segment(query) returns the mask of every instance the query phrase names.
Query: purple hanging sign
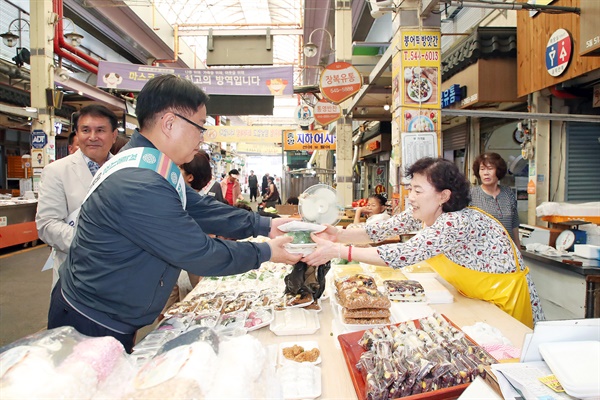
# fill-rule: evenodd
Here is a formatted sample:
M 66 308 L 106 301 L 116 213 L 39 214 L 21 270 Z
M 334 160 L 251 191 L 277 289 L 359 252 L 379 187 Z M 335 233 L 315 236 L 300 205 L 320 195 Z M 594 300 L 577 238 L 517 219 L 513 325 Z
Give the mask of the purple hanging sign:
M 98 78 L 97 87 L 133 91 L 140 91 L 148 80 L 159 75 L 173 74 L 192 81 L 210 95 L 237 95 L 268 96 L 293 95 L 293 70 L 292 66 L 280 67 L 250 67 L 195 69 L 159 67 L 144 65 L 100 61 L 98 71 Z

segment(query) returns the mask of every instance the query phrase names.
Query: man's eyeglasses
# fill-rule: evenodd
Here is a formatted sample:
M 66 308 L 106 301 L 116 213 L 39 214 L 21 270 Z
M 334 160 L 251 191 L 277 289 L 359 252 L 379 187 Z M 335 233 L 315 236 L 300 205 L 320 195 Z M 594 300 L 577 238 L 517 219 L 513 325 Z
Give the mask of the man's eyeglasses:
M 189 123 L 190 124 L 196 127 L 200 132 L 202 134 L 207 131 L 207 128 L 203 127 L 187 118 L 177 113 L 173 113 L 173 114 Z

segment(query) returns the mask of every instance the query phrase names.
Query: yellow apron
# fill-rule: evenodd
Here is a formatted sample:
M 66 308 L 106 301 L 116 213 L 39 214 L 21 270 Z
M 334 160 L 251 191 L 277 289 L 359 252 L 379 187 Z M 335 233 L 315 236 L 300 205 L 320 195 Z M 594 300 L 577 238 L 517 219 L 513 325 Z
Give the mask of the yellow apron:
M 492 273 L 473 270 L 459 265 L 450 260 L 443 254 L 434 257 L 426 261 L 437 273 L 456 288 L 459 292 L 467 297 L 484 300 L 492 303 L 527 326 L 533 329 L 533 315 L 528 284 L 526 276 L 530 270 L 526 267 L 521 271 L 514 241 L 511 240 L 517 271 L 510 273 Z M 490 215 L 481 210 L 475 209 L 485 214 Z

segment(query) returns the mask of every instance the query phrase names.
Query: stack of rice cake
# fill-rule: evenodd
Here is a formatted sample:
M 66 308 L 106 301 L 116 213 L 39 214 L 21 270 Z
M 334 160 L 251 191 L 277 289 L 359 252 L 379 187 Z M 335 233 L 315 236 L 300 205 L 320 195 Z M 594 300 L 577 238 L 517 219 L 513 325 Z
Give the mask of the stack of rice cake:
M 390 324 L 390 301 L 388 297 L 377 289 L 376 283 L 373 277 L 362 274 L 357 274 L 352 276 L 336 280 L 335 284 L 337 291 L 337 298 L 339 303 L 342 307 L 342 321 L 346 324 L 356 324 L 367 325 L 386 324 Z
M 420 282 L 413 280 L 385 280 L 384 285 L 387 291 L 390 300 L 404 302 L 423 302 L 427 300 L 424 289 Z

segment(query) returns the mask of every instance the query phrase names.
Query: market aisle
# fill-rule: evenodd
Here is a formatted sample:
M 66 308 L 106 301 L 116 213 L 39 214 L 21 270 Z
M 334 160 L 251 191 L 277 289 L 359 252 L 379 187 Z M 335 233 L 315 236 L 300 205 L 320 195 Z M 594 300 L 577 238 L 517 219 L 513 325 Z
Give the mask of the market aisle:
M 34 333 L 46 328 L 52 278 L 52 271 L 41 272 L 41 268 L 49 256 L 51 248 L 44 244 L 33 248 L 21 249 L 15 247 L 15 251 L 3 253 L 0 257 L 0 346 L 8 344 L 27 335 Z
M 43 244 L 33 248 L 22 249 L 17 245 L 0 253 L 0 347 L 47 328 L 47 316 L 50 298 L 50 288 L 52 280 L 52 271 L 41 272 L 41 268 L 46 261 L 52 249 L 48 246 Z M 154 324 L 140 329 L 136 340 L 140 340 L 156 326 Z

